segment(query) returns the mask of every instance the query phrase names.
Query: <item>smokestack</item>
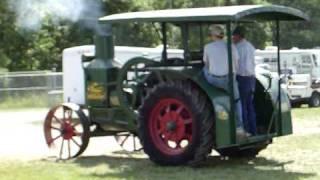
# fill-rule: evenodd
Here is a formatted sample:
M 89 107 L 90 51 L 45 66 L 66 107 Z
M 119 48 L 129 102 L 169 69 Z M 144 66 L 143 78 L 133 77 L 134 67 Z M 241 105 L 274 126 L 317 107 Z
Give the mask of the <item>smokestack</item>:
M 112 61 L 114 57 L 114 48 L 113 39 L 111 31 L 111 25 L 105 24 L 99 24 L 97 30 L 98 28 L 97 33 L 94 37 L 95 46 L 96 50 L 96 54 L 95 55 L 96 59 L 102 60 L 106 62 L 107 63 Z

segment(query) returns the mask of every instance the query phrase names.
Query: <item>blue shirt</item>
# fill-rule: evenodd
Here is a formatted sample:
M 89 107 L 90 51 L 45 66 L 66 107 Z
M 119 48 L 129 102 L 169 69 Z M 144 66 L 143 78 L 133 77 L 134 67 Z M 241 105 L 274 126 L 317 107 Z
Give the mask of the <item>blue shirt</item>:
M 255 76 L 255 63 L 254 59 L 255 49 L 251 43 L 244 39 L 243 39 L 235 45 L 238 51 L 239 55 L 239 63 L 237 71 L 237 75 L 244 76 Z

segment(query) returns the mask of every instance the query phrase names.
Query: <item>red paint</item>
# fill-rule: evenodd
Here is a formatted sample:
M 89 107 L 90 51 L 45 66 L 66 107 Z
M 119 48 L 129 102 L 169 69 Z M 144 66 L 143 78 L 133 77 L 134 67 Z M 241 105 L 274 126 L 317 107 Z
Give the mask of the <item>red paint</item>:
M 177 99 L 171 98 L 167 98 L 159 101 L 154 107 L 151 112 L 149 123 L 149 132 L 151 136 L 152 140 L 157 148 L 163 153 L 169 155 L 176 155 L 182 153 L 189 144 L 190 146 L 192 139 L 192 114 L 188 107 L 181 101 Z M 182 144 L 182 140 L 184 143 Z

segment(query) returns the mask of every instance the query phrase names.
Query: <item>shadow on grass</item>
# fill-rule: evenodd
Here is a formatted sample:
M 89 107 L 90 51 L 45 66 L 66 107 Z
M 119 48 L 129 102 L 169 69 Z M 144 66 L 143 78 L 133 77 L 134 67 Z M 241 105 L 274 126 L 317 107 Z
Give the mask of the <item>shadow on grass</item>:
M 218 156 L 210 156 L 202 168 L 193 168 L 186 166 L 162 166 L 156 165 L 146 158 L 121 157 L 117 156 L 101 156 L 81 157 L 74 161 L 75 163 L 84 168 L 88 168 L 88 169 L 104 165 L 108 166 L 107 170 L 102 172 L 93 171 L 88 173 L 89 177 L 94 177 L 104 179 L 112 178 L 129 179 L 184 179 L 195 179 L 199 180 L 204 179 L 244 179 L 248 180 L 253 179 L 257 179 L 261 180 L 266 179 L 288 179 L 292 180 L 309 178 L 317 175 L 316 174 L 310 173 L 297 172 L 287 171 L 285 166 L 295 162 L 278 162 L 274 160 L 270 160 L 263 157 L 258 157 L 252 160 L 240 159 L 223 160 Z

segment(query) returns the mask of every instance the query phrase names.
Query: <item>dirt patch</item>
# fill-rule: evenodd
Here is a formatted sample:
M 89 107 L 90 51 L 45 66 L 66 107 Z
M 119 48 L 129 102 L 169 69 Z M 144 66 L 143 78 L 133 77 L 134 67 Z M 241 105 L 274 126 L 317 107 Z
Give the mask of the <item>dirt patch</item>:
M 45 118 L 48 109 L 35 109 L 31 110 L 7 111 L 0 112 L 0 138 L 1 136 L 0 144 L 0 159 L 15 159 L 24 160 L 41 159 L 45 159 L 52 156 L 52 153 L 47 146 L 45 142 L 42 124 Z M 100 137 L 96 138 L 91 138 L 87 149 L 83 155 L 99 155 L 107 153 L 114 150 L 121 150 L 121 149 L 116 142 L 113 137 Z

